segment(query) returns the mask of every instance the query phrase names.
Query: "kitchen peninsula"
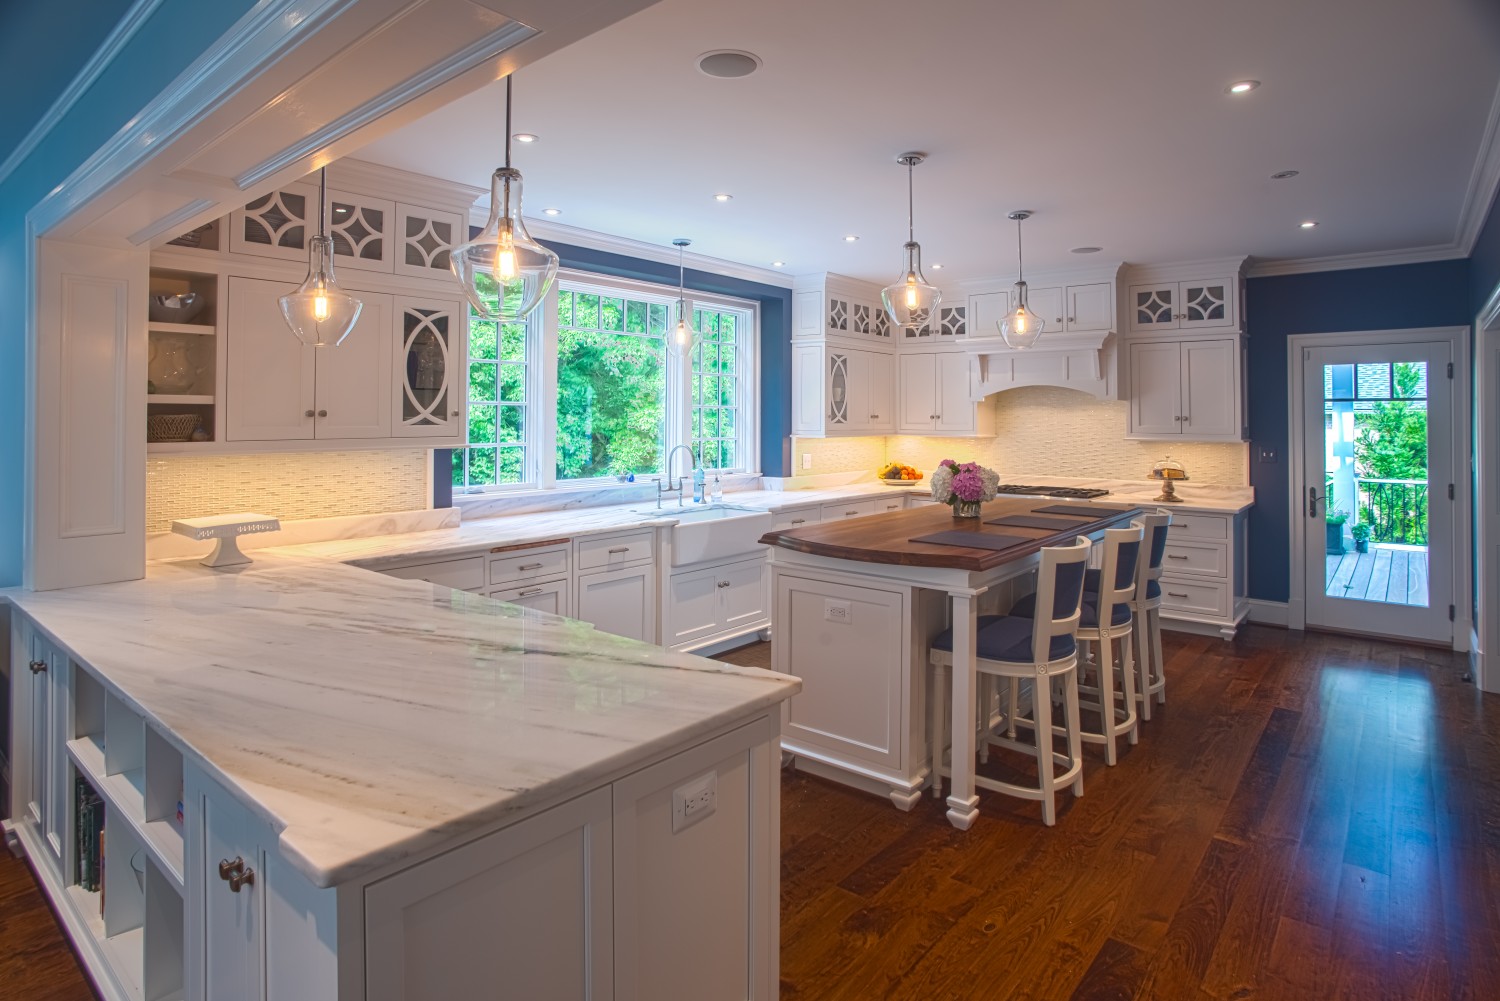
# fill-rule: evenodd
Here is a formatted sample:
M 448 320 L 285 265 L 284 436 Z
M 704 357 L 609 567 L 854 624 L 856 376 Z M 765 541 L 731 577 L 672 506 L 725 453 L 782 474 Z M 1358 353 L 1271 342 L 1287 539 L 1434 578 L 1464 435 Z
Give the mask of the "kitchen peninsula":
M 153 562 L 144 580 L 45 592 L 7 591 L 19 701 L 31 792 L 18 832 L 72 937 L 110 998 L 418 999 L 482 996 L 498 976 L 517 997 L 666 997 L 660 977 L 694 977 L 708 996 L 774 998 L 777 981 L 778 704 L 799 690 L 797 679 L 670 652 L 551 615 L 417 580 L 402 580 L 326 560 L 263 551 L 250 566 L 214 571 L 190 561 Z M 102 796 L 109 857 L 101 892 L 79 884 L 78 795 Z
M 948 814 L 951 824 L 967 831 L 978 814 L 973 778 L 977 618 L 983 605 L 1004 607 L 1026 590 L 1042 547 L 1068 543 L 1078 535 L 1100 537 L 1105 529 L 1128 524 L 1141 508 L 1117 505 L 1069 505 L 1086 517 L 1051 517 L 1043 510 L 1057 503 L 1050 499 L 1010 498 L 985 503 L 980 519 L 955 519 L 947 506 L 934 505 L 839 523 L 771 532 L 762 539 L 770 548 L 775 629 L 772 654 L 774 669 L 801 677 L 805 688 L 788 706 L 782 745 L 805 770 L 888 797 L 903 811 L 913 808 L 938 763 L 929 761 L 926 707 L 939 695 L 930 691 L 927 652 L 932 637 L 953 626 L 952 777 Z M 1012 537 L 1017 544 L 1005 549 L 920 542 L 921 537 L 949 531 Z M 1055 522 L 1058 527 L 988 526 L 985 522 L 1015 516 Z

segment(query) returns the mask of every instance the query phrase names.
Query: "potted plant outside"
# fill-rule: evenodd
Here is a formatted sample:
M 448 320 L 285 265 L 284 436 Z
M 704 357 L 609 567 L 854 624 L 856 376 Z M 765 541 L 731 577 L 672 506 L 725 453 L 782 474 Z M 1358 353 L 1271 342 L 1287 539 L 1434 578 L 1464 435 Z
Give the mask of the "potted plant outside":
M 1341 511 L 1335 510 L 1328 513 L 1326 517 L 1326 553 L 1330 555 L 1343 555 L 1346 551 L 1344 544 L 1344 527 L 1347 520 L 1347 514 Z
M 1367 553 L 1371 532 L 1371 525 L 1362 521 L 1351 527 L 1350 533 L 1358 553 Z

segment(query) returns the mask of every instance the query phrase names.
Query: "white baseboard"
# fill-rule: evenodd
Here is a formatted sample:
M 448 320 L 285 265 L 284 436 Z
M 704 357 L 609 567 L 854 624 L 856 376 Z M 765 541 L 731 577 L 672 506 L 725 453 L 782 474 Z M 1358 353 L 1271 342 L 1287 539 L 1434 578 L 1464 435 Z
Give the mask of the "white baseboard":
M 1288 603 L 1256 599 L 1248 599 L 1249 608 L 1248 619 L 1254 623 L 1278 626 L 1284 628 L 1288 628 L 1290 620 L 1290 611 Z

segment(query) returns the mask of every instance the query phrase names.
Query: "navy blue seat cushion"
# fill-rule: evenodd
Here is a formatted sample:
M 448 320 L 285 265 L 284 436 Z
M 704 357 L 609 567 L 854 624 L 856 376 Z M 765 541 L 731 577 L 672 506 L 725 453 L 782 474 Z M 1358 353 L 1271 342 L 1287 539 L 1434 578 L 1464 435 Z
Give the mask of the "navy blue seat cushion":
M 988 615 L 980 617 L 976 646 L 979 657 L 989 660 L 1027 664 L 1034 663 L 1032 644 L 1033 622 L 1031 618 L 1009 615 Z M 1076 651 L 1076 643 L 1071 635 L 1054 636 L 1050 642 L 1049 659 L 1056 660 L 1069 656 Z M 933 649 L 952 652 L 953 642 L 952 628 L 936 636 L 931 644 Z
M 1098 593 L 1085 591 L 1081 606 L 1079 628 L 1098 629 Z M 1020 598 L 1011 608 L 1010 615 L 1014 617 L 1023 617 L 1029 620 L 1035 613 L 1036 597 L 1034 593 Z M 1122 626 L 1131 622 L 1131 611 L 1126 603 L 1116 603 L 1113 608 L 1111 626 Z
M 1100 569 L 1090 569 L 1086 571 L 1084 590 L 1086 595 L 1092 594 L 1097 595 L 1100 589 Z M 1159 581 L 1153 579 L 1147 582 L 1147 599 L 1158 599 L 1162 594 Z

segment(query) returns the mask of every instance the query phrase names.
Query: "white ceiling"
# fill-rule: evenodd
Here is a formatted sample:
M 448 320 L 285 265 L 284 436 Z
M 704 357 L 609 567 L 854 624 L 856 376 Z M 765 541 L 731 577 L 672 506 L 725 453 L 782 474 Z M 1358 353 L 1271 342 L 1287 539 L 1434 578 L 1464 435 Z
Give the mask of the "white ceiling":
M 758 266 L 785 260 L 788 274 L 827 270 L 881 282 L 895 278 L 905 233 L 905 171 L 893 159 L 905 149 L 926 150 L 932 158 L 917 169 L 917 236 L 938 282 L 1011 273 L 1016 260 L 1011 208 L 1036 209 L 1026 229 L 1027 267 L 1073 266 L 1100 259 L 1158 262 L 1247 254 L 1263 258 L 1300 258 L 1452 245 L 1500 75 L 1500 27 L 1495 0 L 1005 0 L 664 0 L 517 73 L 515 130 L 541 136 L 514 154 L 525 175 L 527 215 L 558 206 L 561 223 L 663 245 L 687 235 L 697 253 Z M 363 159 L 467 183 L 484 184 L 501 157 L 503 82 L 474 93 L 364 148 Z M 695 68 L 699 54 L 722 47 L 749 50 L 764 59 L 760 72 L 738 80 L 710 79 Z M 1264 83 L 1248 96 L 1228 97 L 1225 86 L 1248 77 Z M 1106 248 L 1092 259 L 1068 253 L 1081 244 Z M 1302 172 L 1290 181 L 1269 180 L 1284 168 Z

